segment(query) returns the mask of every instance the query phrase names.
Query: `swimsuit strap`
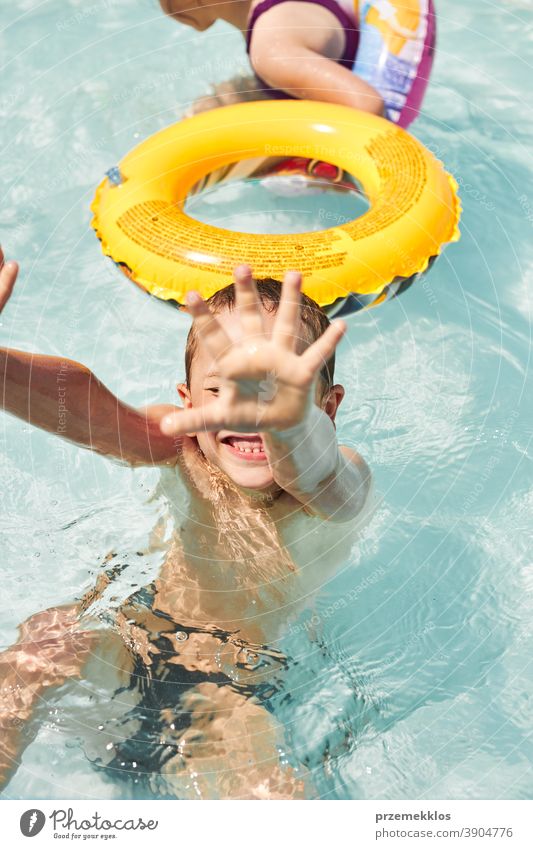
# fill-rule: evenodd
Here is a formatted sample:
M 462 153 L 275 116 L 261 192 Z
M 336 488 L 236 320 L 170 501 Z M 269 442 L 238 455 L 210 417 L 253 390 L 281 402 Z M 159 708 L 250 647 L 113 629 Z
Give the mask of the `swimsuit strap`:
M 351 70 L 354 64 L 358 43 L 358 32 L 346 11 L 334 0 L 304 0 L 321 6 L 332 12 L 337 18 L 343 27 L 345 34 L 345 46 L 343 56 L 337 61 Z M 248 24 L 248 28 L 246 32 L 246 44 L 247 50 L 249 53 L 251 38 L 255 24 L 260 16 L 267 11 L 275 6 L 288 1 L 286 0 L 263 0 L 253 11 Z

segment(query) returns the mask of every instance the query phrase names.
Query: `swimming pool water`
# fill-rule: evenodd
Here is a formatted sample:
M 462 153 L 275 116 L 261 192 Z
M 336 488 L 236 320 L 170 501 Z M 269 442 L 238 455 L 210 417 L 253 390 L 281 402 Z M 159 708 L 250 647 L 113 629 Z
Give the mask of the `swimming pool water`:
M 531 179 L 533 14 L 527 1 L 440 0 L 438 54 L 422 115 L 411 129 L 457 177 L 464 208 L 461 241 L 446 252 L 428 276 L 395 301 L 352 318 L 338 358 L 338 378 L 348 391 L 337 422 L 341 440 L 361 451 L 373 470 L 381 505 L 338 576 L 324 585 L 314 609 L 290 627 L 282 646 L 293 661 L 277 711 L 287 725 L 288 744 L 315 769 L 318 792 L 326 798 L 530 798 L 533 707 L 531 688 L 533 567 L 531 561 L 532 491 L 531 294 L 533 279 L 533 195 Z M 1 321 L 2 344 L 70 357 L 86 363 L 115 392 L 132 404 L 175 400 L 188 321 L 182 314 L 132 287 L 103 256 L 89 224 L 89 205 L 97 181 L 139 140 L 177 119 L 210 85 L 247 68 L 241 36 L 221 24 L 199 35 L 163 17 L 156 2 L 52 0 L 19 0 L 1 9 L 0 54 L 2 58 L 0 239 L 8 254 L 21 260 L 22 273 L 17 292 Z M 159 479 L 157 470 L 132 471 L 84 452 L 5 416 L 1 418 L 2 646 L 15 640 L 17 624 L 39 609 L 73 599 L 92 586 L 105 556 L 115 550 L 128 565 L 116 590 L 124 597 L 154 578 L 163 553 L 147 553 L 151 531 L 164 511 L 164 498 L 151 498 Z M 88 691 L 76 703 L 66 687 L 39 706 L 41 721 L 3 798 L 117 798 L 139 794 L 134 784 L 115 783 L 89 765 L 84 739 L 99 717 Z M 260 223 L 299 228 L 303 219 L 317 223 L 329 200 L 320 195 L 278 213 L 259 192 L 251 202 Z M 239 205 L 233 199 L 225 224 L 239 227 Z M 313 617 L 321 636 L 319 646 L 307 639 Z M 218 204 L 211 219 L 223 225 L 223 205 Z

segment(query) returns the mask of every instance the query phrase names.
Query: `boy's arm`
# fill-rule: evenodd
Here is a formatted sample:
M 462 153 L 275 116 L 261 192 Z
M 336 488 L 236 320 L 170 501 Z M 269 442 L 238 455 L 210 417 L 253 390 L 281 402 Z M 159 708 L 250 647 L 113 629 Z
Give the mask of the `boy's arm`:
M 78 618 L 79 605 L 70 605 L 43 611 L 29 618 L 20 628 L 20 637 L 14 645 L 0 654 L 0 785 L 4 784 L 16 767 L 21 753 L 30 741 L 27 731 L 27 725 L 39 700 L 49 688 L 60 686 L 69 678 L 79 677 L 82 668 L 89 655 L 96 636 L 95 632 L 80 630 Z
M 132 464 L 152 464 L 176 461 L 177 441 L 161 433 L 159 423 L 164 414 L 179 409 L 171 405 L 160 405 L 137 410 L 121 402 L 84 365 L 57 357 L 31 354 L 8 348 L 0 348 L 0 408 L 34 425 L 96 452 L 117 457 Z M 0 248 L 0 310 L 7 303 L 18 273 L 18 265 L 12 262 L 6 263 Z
M 159 405 L 139 411 L 123 403 L 106 388 L 89 369 L 79 363 L 58 357 L 32 354 L 0 347 L 0 379 L 2 386 L 1 407 L 6 411 L 38 427 L 96 452 L 118 458 L 134 465 L 176 462 L 177 441 L 162 435 L 159 426 L 162 415 L 179 409 L 171 405 Z
M 255 72 L 273 88 L 279 89 L 296 98 L 317 100 L 345 105 L 378 115 L 384 115 L 384 102 L 378 91 L 347 68 L 339 64 L 338 59 L 342 54 L 344 37 L 339 23 L 331 11 L 309 3 L 305 13 L 305 27 L 294 27 L 295 12 L 289 9 L 294 3 L 286 2 L 274 7 L 261 15 L 255 26 L 250 46 L 250 61 Z
M 370 469 L 359 453 L 345 446 L 338 446 L 334 424 L 328 415 L 312 402 L 307 413 L 300 423 L 285 431 L 274 430 L 261 434 L 267 455 L 276 483 L 308 508 L 313 513 L 329 520 L 339 522 L 349 521 L 360 513 L 367 499 L 371 485 Z

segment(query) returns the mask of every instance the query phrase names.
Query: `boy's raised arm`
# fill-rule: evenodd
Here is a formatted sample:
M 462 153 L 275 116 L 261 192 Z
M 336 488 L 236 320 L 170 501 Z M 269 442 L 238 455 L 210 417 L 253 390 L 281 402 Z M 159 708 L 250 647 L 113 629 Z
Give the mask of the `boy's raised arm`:
M 285 491 L 289 492 L 312 512 L 327 519 L 339 522 L 348 521 L 356 517 L 364 507 L 371 487 L 371 472 L 365 461 L 358 452 L 345 446 L 339 447 L 333 422 L 324 411 L 313 405 L 300 423 L 286 431 L 272 430 L 263 434 L 265 449 L 276 481 Z
M 159 405 L 138 411 L 120 401 L 84 366 L 74 361 L 52 356 L 38 355 L 0 347 L 0 384 L 2 409 L 36 426 L 96 452 L 115 457 L 134 465 L 172 463 L 176 461 L 178 441 L 161 433 L 159 423 L 164 414 L 179 409 L 171 405 Z M 7 303 L 17 277 L 18 267 L 16 263 L 6 263 L 0 248 L 0 309 Z

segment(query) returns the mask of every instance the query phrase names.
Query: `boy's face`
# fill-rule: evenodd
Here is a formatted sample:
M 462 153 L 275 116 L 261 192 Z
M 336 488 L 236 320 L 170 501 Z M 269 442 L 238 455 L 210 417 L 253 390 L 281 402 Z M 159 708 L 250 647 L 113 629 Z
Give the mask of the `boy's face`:
M 210 462 L 219 468 L 238 486 L 267 493 L 278 490 L 258 433 L 245 434 L 223 429 L 216 432 L 200 432 L 194 434 L 203 453 Z M 216 399 L 221 382 L 218 376 L 216 363 L 203 345 L 199 342 L 191 366 L 190 387 L 180 383 L 178 390 L 185 408 L 206 406 Z M 233 341 L 239 338 L 240 326 L 238 316 L 234 310 L 225 310 L 217 315 L 228 335 Z M 262 312 L 265 335 L 271 336 L 276 316 L 275 312 L 268 312 L 263 307 Z M 307 346 L 303 342 L 297 345 L 297 351 L 302 350 Z M 335 410 L 326 410 L 333 417 L 338 403 L 334 403 Z
M 229 430 L 221 430 L 217 432 L 199 432 L 195 434 L 200 448 L 208 460 L 223 471 L 238 486 L 256 490 L 266 491 L 277 488 L 258 433 L 244 434 Z M 218 376 L 216 363 L 204 346 L 199 342 L 191 365 L 190 384 L 188 391 L 183 383 L 179 389 L 185 407 L 199 407 L 207 405 L 216 399 L 221 382 Z M 228 335 L 233 340 L 239 339 L 240 325 L 238 316 L 234 310 L 225 310 L 217 315 Z M 262 309 L 266 336 L 271 334 L 276 316 Z M 252 447 L 251 451 L 240 450 Z

